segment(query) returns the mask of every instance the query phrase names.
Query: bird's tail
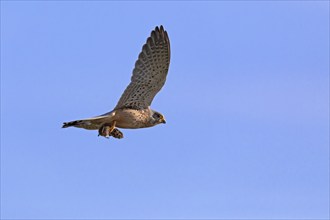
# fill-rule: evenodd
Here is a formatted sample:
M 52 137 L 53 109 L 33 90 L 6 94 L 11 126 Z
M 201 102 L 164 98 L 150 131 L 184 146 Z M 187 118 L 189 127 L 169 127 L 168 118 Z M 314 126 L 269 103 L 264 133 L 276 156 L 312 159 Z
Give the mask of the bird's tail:
M 73 126 L 78 126 L 84 121 L 82 120 L 76 120 L 74 121 L 68 122 L 64 122 L 62 128 L 65 128 Z
M 104 119 L 110 117 L 107 115 L 103 115 L 99 116 L 96 116 L 96 117 L 79 120 L 72 121 L 68 122 L 64 122 L 62 126 L 62 128 L 72 127 L 82 128 L 92 130 L 99 129 L 100 125 L 101 127 L 104 122 L 105 122 Z

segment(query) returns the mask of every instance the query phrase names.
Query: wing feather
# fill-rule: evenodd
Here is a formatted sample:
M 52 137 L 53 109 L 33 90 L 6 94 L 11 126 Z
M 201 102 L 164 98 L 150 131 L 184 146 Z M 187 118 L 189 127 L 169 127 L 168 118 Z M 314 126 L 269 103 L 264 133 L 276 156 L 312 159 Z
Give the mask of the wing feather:
M 148 108 L 151 104 L 155 96 L 161 89 L 165 83 L 169 67 L 170 59 L 170 42 L 167 33 L 161 25 L 160 28 L 156 27 L 151 33 L 151 35 L 143 46 L 141 51 L 135 64 L 135 68 L 134 68 L 130 83 L 125 90 L 117 104 L 115 109 L 125 108 L 142 109 Z

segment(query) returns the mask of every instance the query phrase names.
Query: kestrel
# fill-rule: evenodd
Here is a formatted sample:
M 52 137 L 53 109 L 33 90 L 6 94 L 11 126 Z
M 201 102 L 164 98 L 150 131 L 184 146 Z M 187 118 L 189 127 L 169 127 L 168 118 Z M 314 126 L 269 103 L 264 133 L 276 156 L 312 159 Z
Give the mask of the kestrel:
M 134 68 L 130 83 L 125 90 L 115 108 L 111 111 L 102 115 L 86 119 L 72 121 L 63 123 L 62 128 L 72 127 L 70 126 L 92 130 L 98 130 L 98 134 L 107 138 L 111 136 L 115 138 L 123 138 L 123 133 L 117 128 L 122 128 L 133 129 L 151 127 L 162 123 L 166 123 L 164 116 L 160 113 L 150 108 L 150 106 L 155 96 L 161 89 L 165 83 L 170 61 L 170 44 L 167 32 L 164 30 L 163 26 L 155 28 L 147 39 L 146 43 L 142 46 L 142 51 L 139 55 Z

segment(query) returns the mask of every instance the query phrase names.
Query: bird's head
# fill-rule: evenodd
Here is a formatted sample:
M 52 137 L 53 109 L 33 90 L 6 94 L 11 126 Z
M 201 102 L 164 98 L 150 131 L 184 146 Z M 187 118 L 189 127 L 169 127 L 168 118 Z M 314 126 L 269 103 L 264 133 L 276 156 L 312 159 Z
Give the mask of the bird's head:
M 152 111 L 152 120 L 154 125 L 161 124 L 161 123 L 165 124 L 166 122 L 164 116 L 160 113 L 156 111 Z

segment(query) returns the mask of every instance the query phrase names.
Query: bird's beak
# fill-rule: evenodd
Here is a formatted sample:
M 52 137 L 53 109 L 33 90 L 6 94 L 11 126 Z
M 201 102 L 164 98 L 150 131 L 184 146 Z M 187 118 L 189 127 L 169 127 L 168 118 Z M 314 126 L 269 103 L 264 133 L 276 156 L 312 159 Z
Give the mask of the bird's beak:
M 166 124 L 166 122 L 164 118 L 162 120 L 161 118 L 161 123 Z

